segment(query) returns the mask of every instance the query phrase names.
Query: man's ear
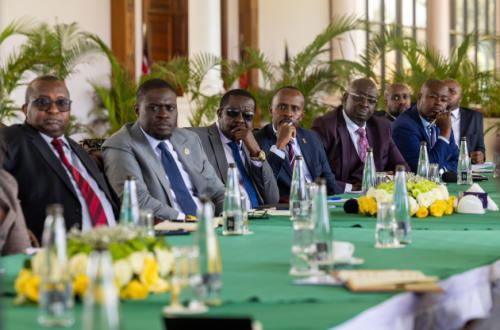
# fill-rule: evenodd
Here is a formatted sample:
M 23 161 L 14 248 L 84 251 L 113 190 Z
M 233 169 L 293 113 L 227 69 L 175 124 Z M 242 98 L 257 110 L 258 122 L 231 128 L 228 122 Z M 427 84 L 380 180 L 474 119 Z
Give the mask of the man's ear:
M 135 104 L 134 107 L 137 119 L 138 118 L 140 117 L 140 108 L 138 104 Z
M 220 120 L 222 116 L 222 110 L 223 112 L 222 108 L 219 108 L 217 111 L 217 118 Z
M 28 115 L 27 117 L 27 104 L 23 104 L 25 105 L 22 105 L 22 110 L 27 120 Z
M 342 98 L 343 100 L 343 105 L 345 106 L 347 99 L 348 95 L 347 91 L 346 93 L 344 93 Z
M 388 108 L 387 104 L 388 104 L 387 100 L 384 100 L 384 105 Z

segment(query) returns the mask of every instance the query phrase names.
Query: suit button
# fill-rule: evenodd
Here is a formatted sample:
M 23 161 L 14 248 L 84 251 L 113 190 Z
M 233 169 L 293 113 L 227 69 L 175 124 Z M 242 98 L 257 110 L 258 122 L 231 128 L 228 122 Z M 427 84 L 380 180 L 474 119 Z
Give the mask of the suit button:
M 76 213 L 81 214 L 81 209 L 79 208 L 78 207 L 75 211 Z

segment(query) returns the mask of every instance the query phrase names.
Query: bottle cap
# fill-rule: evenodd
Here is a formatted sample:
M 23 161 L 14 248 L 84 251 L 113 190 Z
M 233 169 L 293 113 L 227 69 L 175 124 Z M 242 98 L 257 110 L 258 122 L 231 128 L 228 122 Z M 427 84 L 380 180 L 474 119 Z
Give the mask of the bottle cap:
M 298 160 L 302 160 L 303 159 L 302 156 L 295 156 L 295 159 Z
M 229 166 L 230 168 L 234 168 L 237 167 L 235 163 L 230 163 Z
M 406 171 L 406 167 L 403 165 L 397 165 L 396 167 L 396 171 L 401 172 L 401 171 L 404 172 Z
M 63 205 L 59 204 L 55 203 L 57 204 L 49 204 L 46 209 L 46 213 L 47 215 L 52 214 L 63 214 L 63 209 L 64 211 Z
M 126 180 L 132 181 L 130 180 L 136 180 L 135 176 L 134 175 L 130 175 L 130 174 L 126 176 Z
M 373 152 L 373 148 L 367 148 L 367 152 Z
M 427 146 L 427 142 L 426 141 L 422 141 L 421 144 L 421 146 Z
M 211 202 L 211 198 L 210 195 L 203 195 L 199 197 L 200 201 L 203 205 L 205 203 L 209 203 Z
M 318 185 L 326 185 L 326 179 L 324 178 L 316 178 L 315 180 L 315 184 Z
M 466 137 L 463 137 L 462 136 L 461 141 L 466 141 L 467 140 Z

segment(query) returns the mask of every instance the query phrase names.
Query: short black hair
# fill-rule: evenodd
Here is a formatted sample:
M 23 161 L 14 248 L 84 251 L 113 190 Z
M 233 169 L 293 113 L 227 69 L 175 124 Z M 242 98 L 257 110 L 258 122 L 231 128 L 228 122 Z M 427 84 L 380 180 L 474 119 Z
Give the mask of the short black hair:
M 289 89 L 299 91 L 302 95 L 304 99 L 304 103 L 306 101 L 305 98 L 306 100 L 304 93 L 298 88 L 294 86 L 286 86 L 282 87 L 277 90 L 276 90 L 271 99 L 271 103 L 274 98 L 281 90 L 285 89 Z
M 34 92 L 34 86 L 33 88 L 34 83 L 41 81 L 52 82 L 58 81 L 62 82 L 64 82 L 57 77 L 52 75 L 44 75 L 39 77 L 38 77 L 31 81 L 28 86 L 26 90 L 25 99 L 25 104 L 27 104 L 30 102 L 30 98 L 31 96 Z
M 243 89 L 234 89 L 225 93 L 221 99 L 220 103 L 220 107 L 221 109 L 225 107 L 229 102 L 229 98 L 234 95 L 235 96 L 243 96 L 252 99 L 254 103 L 254 112 L 256 112 L 257 104 L 255 99 L 252 94 L 247 91 Z
M 146 81 L 139 86 L 137 91 L 136 102 L 139 104 L 147 93 L 153 90 L 160 89 L 169 89 L 174 92 L 175 96 L 177 93 L 175 89 L 171 84 L 166 81 L 162 79 L 155 78 Z

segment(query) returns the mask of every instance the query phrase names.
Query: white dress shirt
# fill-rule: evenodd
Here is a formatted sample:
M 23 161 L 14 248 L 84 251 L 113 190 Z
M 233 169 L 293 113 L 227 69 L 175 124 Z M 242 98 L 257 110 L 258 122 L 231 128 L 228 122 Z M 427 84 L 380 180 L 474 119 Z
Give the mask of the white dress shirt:
M 190 178 L 183 165 L 180 161 L 176 152 L 170 140 L 169 139 L 161 141 L 157 140 L 149 135 L 140 127 L 143 133 L 152 147 L 161 163 L 162 163 L 162 151 L 157 147 L 161 142 L 165 142 L 168 150 L 171 154 L 176 163 L 179 170 L 186 186 L 189 192 L 197 206 L 199 208 L 201 207 L 201 203 L 199 198 L 194 195 L 194 186 Z M 177 200 L 175 193 L 171 187 L 170 192 L 172 199 L 172 206 L 175 210 L 179 211 L 178 220 L 182 220 L 186 218 L 186 216 Z M 169 179 L 167 174 L 165 173 L 166 178 L 170 185 Z
M 99 187 L 97 183 L 87 170 L 75 152 L 73 152 L 65 136 L 58 137 L 63 143 L 63 150 L 66 157 L 71 166 L 73 166 L 88 183 L 96 195 L 99 199 L 105 213 L 107 220 L 107 224 L 111 227 L 115 226 L 116 222 L 112 207 L 105 194 Z M 70 179 L 81 205 L 82 215 L 82 230 L 83 232 L 93 228 L 92 220 L 88 206 L 84 196 L 72 173 L 69 170 L 61 161 L 62 165 Z M 54 139 L 40 132 L 39 133 L 47 143 L 58 159 L 60 160 L 59 154 L 55 147 L 51 143 Z
M 217 121 L 216 126 L 217 126 L 228 164 L 232 163 L 236 163 L 233 154 L 233 150 L 228 144 L 232 141 L 227 138 L 221 131 Z M 246 194 L 246 206 L 247 210 L 253 209 L 250 198 L 249 198 L 243 178 L 239 170 L 238 172 L 238 177 L 240 189 L 240 192 Z M 245 154 L 241 147 L 242 147 L 242 141 L 240 141 L 239 146 L 240 147 L 239 152 L 241 158 L 246 170 L 248 175 L 249 170 L 246 165 L 245 158 Z M 257 161 L 251 160 L 252 164 L 258 167 L 262 167 L 263 163 L 262 161 Z M 255 186 L 253 190 L 256 190 Z
M 461 116 L 460 107 L 456 109 L 451 111 L 452 128 L 455 141 L 456 145 L 460 148 L 460 122 Z
M 367 132 L 366 127 L 366 123 L 361 127 L 360 127 L 356 124 L 346 115 L 345 111 L 342 111 L 342 113 L 346 122 L 347 129 L 349 133 L 349 135 L 352 141 L 358 155 L 359 157 L 360 153 L 360 148 L 359 144 L 360 138 L 361 137 L 357 131 L 359 128 L 363 128 L 365 131 L 365 136 L 369 144 Z M 347 192 L 351 192 L 352 190 L 352 184 L 346 183 L 345 190 L 343 191 Z
M 289 158 L 288 153 L 288 144 L 285 148 L 285 152 L 284 152 L 276 147 L 276 145 L 273 145 L 270 150 L 272 152 L 284 160 L 286 155 L 286 157 L 287 162 Z M 303 156 L 300 146 L 296 139 L 292 137 L 291 139 L 295 156 Z M 303 162 L 305 178 L 307 183 L 311 183 L 314 182 L 309 170 L 308 169 L 306 162 L 305 161 Z M 273 130 L 276 135 L 277 131 L 273 124 Z

